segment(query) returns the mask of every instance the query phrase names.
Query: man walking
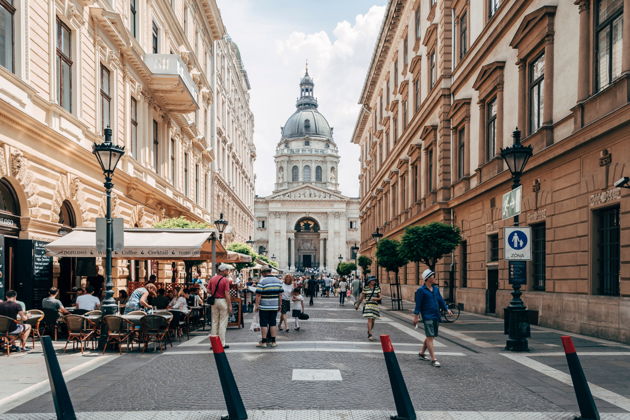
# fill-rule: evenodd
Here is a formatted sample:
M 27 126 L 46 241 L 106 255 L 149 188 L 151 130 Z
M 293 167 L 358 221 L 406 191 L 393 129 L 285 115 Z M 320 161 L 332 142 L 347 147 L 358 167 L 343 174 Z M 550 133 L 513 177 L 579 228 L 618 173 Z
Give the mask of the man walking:
M 430 359 L 433 367 L 441 367 L 440 363 L 436 360 L 434 349 L 434 338 L 438 336 L 438 329 L 441 316 L 440 313 L 440 308 L 451 313 L 440 293 L 435 274 L 432 270 L 427 269 L 421 274 L 425 284 L 417 289 L 415 293 L 415 305 L 413 322 L 415 326 L 419 321 L 419 314 L 421 314 L 426 338 L 425 339 L 421 350 L 418 357 L 422 360 L 429 360 L 424 353 L 429 350 Z
M 212 319 L 211 328 L 211 335 L 219 335 L 224 349 L 230 348 L 225 344 L 226 340 L 225 336 L 229 318 L 232 312 L 232 308 L 229 290 L 231 281 L 228 277 L 229 271 L 235 268 L 231 265 L 222 263 L 218 266 L 216 275 L 210 279 L 207 289 L 209 296 L 214 296 L 214 302 L 211 306 L 211 315 Z
M 272 269 L 268 267 L 261 270 L 261 274 L 263 277 L 259 282 L 256 291 L 255 311 L 259 312 L 260 325 L 261 329 L 261 340 L 256 347 L 277 347 L 276 341 L 277 329 L 276 324 L 278 311 L 281 305 L 281 297 L 283 289 L 281 281 L 277 277 L 271 276 Z M 270 337 L 266 337 L 269 330 Z

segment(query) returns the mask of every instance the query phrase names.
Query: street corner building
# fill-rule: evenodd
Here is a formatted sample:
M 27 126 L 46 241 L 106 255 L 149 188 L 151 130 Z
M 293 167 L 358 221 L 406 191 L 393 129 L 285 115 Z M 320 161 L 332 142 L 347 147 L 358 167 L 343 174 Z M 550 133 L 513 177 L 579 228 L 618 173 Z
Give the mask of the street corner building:
M 501 315 L 511 297 L 503 229 L 512 225 L 512 218 L 502 218 L 502 196 L 511 189 L 512 176 L 501 156 L 501 150 L 512 145 L 516 136 L 534 151 L 521 177 L 522 191 L 520 225 L 531 227 L 532 260 L 527 262 L 523 297 L 532 323 L 630 343 L 630 192 L 622 180 L 630 175 L 630 0 L 591 0 L 554 2 L 541 0 L 422 0 L 410 1 L 390 0 L 359 101 L 361 108 L 352 140 L 361 148 L 360 196 L 361 254 L 374 255 L 375 242 L 370 235 L 378 228 L 387 238 L 400 239 L 406 227 L 437 221 L 455 225 L 462 231 L 463 241 L 453 254 L 444 257 L 436 269 L 444 295 L 469 311 Z M 401 269 L 403 298 L 412 299 L 423 267 L 412 263 Z M 379 277 L 387 284 L 389 276 L 383 271 Z
M 356 252 L 353 247 L 359 243 L 359 199 L 343 196 L 339 190 L 339 165 L 340 157 L 337 146 L 333 139 L 333 129 L 318 109 L 318 102 L 314 95 L 314 81 L 307 70 L 299 85 L 300 95 L 296 103 L 296 110 L 288 119 L 281 130 L 281 138 L 277 145 L 274 158 L 276 167 L 276 179 L 274 191 L 269 197 L 256 197 L 255 204 L 256 229 L 255 236 L 255 246 L 258 252 L 277 259 L 280 269 L 287 271 L 306 271 L 310 269 L 321 272 L 334 272 L 340 260 L 354 260 Z
M 94 227 L 96 218 L 104 216 L 106 204 L 101 170 L 92 152 L 93 144 L 102 142 L 104 129 L 111 126 L 113 143 L 126 149 L 115 173 L 112 203 L 114 217 L 122 218 L 126 227 L 148 227 L 165 218 L 182 216 L 190 220 L 212 222 L 223 213 L 230 223 L 225 235 L 227 241 L 243 241 L 253 234 L 254 174 L 253 116 L 249 104 L 249 82 L 236 44 L 229 39 L 215 0 L 182 1 L 148 0 L 111 1 L 97 0 L 40 1 L 2 0 L 0 6 L 0 208 L 0 299 L 8 289 L 16 289 L 28 307 L 39 307 L 50 286 L 59 286 L 63 302 L 69 303 L 72 287 L 80 286 L 82 277 L 97 275 L 100 259 L 46 257 L 43 246 L 78 227 Z M 115 260 L 113 271 L 115 291 L 125 288 L 129 282 L 146 280 L 150 274 L 156 274 L 160 282 L 183 281 L 183 262 Z

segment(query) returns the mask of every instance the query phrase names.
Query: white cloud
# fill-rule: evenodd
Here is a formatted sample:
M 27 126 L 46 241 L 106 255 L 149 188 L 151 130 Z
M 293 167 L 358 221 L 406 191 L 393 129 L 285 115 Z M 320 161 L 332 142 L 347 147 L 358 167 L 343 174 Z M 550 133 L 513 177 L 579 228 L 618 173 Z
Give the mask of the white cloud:
M 256 189 L 258 195 L 268 195 L 272 191 L 275 178 L 274 151 L 280 137 L 280 128 L 295 109 L 295 100 L 299 93 L 299 81 L 304 72 L 304 63 L 308 59 L 309 71 L 315 82 L 315 94 L 318 98 L 320 111 L 335 129 L 334 136 L 342 157 L 340 167 L 340 180 L 342 193 L 352 196 L 358 196 L 359 151 L 357 146 L 350 143 L 359 108 L 357 104 L 384 12 L 385 6 L 372 6 L 366 13 L 357 15 L 354 22 L 339 21 L 330 36 L 324 31 L 309 33 L 290 31 L 280 23 L 273 25 L 247 16 L 247 11 L 239 8 L 239 19 L 227 20 L 232 11 L 222 9 L 228 30 L 241 49 L 245 65 L 252 84 L 252 107 L 255 118 L 255 139 L 258 155 L 254 170 L 257 176 Z

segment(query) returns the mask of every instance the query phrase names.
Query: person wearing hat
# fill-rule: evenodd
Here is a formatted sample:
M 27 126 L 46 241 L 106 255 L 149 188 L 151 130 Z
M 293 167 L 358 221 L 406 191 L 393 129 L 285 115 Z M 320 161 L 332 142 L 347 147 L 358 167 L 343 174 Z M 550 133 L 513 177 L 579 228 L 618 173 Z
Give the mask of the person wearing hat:
M 272 271 L 271 267 L 266 267 L 261 270 L 262 279 L 258 282 L 254 310 L 259 313 L 259 320 L 261 331 L 261 340 L 256 347 L 277 347 L 276 341 L 277 329 L 276 325 L 277 319 L 277 314 L 281 306 L 281 301 L 283 289 L 281 281 L 276 277 L 271 275 Z M 269 337 L 266 335 L 269 331 Z
M 379 305 L 381 301 L 381 288 L 377 285 L 375 276 L 369 276 L 367 279 L 367 284 L 363 289 L 362 293 L 359 299 L 355 304 L 355 310 L 358 310 L 361 302 L 365 300 L 365 303 L 362 312 L 364 318 L 367 318 L 368 340 L 373 341 L 375 340 L 372 334 L 372 332 L 376 319 L 380 319 L 380 314 Z
M 415 304 L 413 324 L 417 326 L 419 320 L 419 316 L 421 315 L 426 337 L 419 355 L 420 360 L 429 360 L 424 353 L 428 350 L 433 367 L 441 367 L 440 363 L 436 360 L 434 349 L 434 338 L 438 336 L 438 331 L 439 323 L 441 318 L 440 309 L 446 310 L 449 314 L 451 313 L 440 293 L 435 274 L 431 269 L 427 269 L 421 274 L 425 284 L 417 289 L 415 293 Z
M 229 290 L 231 281 L 228 277 L 229 271 L 235 269 L 232 265 L 221 263 L 217 268 L 217 274 L 210 279 L 207 287 L 208 295 L 214 297 L 214 302 L 211 306 L 211 335 L 219 335 L 224 349 L 229 348 L 226 344 L 225 336 L 229 318 L 232 312 L 232 307 Z

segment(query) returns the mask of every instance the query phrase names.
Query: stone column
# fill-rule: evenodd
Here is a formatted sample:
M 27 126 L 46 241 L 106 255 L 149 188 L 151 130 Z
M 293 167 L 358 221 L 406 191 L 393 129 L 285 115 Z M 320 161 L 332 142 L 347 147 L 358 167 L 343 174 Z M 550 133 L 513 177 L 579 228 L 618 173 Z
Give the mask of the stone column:
M 290 271 L 291 267 L 295 267 L 294 268 L 296 267 L 295 255 L 294 251 L 295 243 L 295 234 L 293 233 L 289 233 L 288 236 L 287 244 L 289 249 L 288 250 L 288 255 L 287 266 Z
M 280 268 L 287 269 L 288 261 L 288 253 L 287 232 L 287 213 L 281 213 L 279 219 L 280 229 L 278 249 L 279 247 L 279 254 L 277 254 L 279 266 Z
M 324 269 L 324 263 L 325 247 L 324 245 L 325 241 L 325 237 L 322 235 L 320 235 L 319 252 L 319 267 L 320 271 Z
M 589 0 L 576 0 L 575 4 L 578 4 L 579 8 L 579 42 L 578 65 L 578 82 L 577 91 L 578 95 L 577 100 L 580 102 L 588 98 L 590 90 L 590 65 L 591 61 L 590 56 L 590 9 Z M 627 22 L 624 19 L 624 29 Z M 623 38 L 627 41 L 629 39 Z

